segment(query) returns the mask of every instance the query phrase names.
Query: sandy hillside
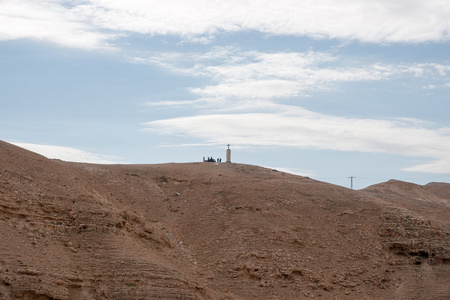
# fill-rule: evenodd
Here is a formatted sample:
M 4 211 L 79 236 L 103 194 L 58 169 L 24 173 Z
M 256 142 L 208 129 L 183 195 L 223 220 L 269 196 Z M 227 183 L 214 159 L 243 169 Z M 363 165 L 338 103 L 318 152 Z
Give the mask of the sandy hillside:
M 250 165 L 201 163 L 146 165 L 101 165 L 70 163 L 49 159 L 0 141 L 0 299 L 300 299 L 450 299 L 450 201 L 447 187 L 422 186 L 396 181 L 392 181 L 356 191 L 298 176 Z
M 449 183 L 435 182 L 431 182 L 422 187 L 428 191 L 440 197 L 445 199 L 450 200 L 450 185 Z

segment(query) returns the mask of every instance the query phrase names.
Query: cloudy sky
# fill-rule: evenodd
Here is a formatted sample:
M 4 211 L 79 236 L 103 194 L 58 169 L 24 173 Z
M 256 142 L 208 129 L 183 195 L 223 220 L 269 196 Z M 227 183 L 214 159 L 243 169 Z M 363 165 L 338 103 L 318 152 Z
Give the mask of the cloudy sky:
M 450 0 L 297 0 L 259 1 L 165 0 L 0 0 L 0 138 L 49 157 L 67 160 L 104 163 L 153 163 L 201 161 L 203 156 L 225 157 L 226 144 L 231 143 L 233 162 L 258 165 L 285 171 L 348 187 L 352 175 L 357 189 L 392 178 L 422 184 L 433 181 L 450 182 Z

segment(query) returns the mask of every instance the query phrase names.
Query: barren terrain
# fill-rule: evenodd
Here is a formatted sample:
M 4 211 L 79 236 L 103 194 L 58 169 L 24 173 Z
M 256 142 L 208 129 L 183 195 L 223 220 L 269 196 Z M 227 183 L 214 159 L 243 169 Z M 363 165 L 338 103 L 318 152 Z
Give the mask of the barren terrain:
M 102 165 L 71 163 L 53 160 L 0 141 L 0 299 L 294 299 L 450 299 L 450 183 L 431 183 L 423 186 L 393 180 L 356 191 L 307 178 L 250 165 L 206 162 L 179 164 L 141 165 Z

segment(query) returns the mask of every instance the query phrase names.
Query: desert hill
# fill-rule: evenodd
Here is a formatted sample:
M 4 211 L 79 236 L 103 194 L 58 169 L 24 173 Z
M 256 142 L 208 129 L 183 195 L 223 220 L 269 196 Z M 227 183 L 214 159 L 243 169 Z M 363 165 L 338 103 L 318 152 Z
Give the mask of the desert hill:
M 0 299 L 311 299 L 450 299 L 450 201 L 433 186 L 421 186 L 393 181 L 356 191 L 298 176 L 250 165 L 202 163 L 144 165 L 103 165 L 72 163 L 49 159 L 0 141 Z
M 450 208 L 450 198 L 444 198 L 447 188 L 450 184 L 437 185 L 440 187 L 436 189 L 434 184 L 428 184 L 423 186 L 411 183 L 395 180 L 390 180 L 386 182 L 370 186 L 362 190 L 363 191 L 368 192 L 390 204 L 407 209 L 419 215 L 429 218 L 439 220 L 443 222 L 450 222 L 448 215 Z
M 423 186 L 424 189 L 440 197 L 445 199 L 450 200 L 450 185 L 449 183 L 437 182 L 432 182 Z

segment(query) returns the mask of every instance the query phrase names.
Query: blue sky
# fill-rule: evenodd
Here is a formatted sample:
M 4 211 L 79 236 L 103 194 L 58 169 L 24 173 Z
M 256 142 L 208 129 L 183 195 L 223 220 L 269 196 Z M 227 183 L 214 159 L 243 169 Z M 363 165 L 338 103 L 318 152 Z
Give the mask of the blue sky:
M 226 144 L 232 144 L 232 161 L 269 167 L 349 187 L 349 176 L 355 176 L 354 187 L 358 189 L 392 178 L 422 184 L 433 181 L 450 182 L 450 1 L 381 0 L 247 1 L 195 1 L 91 0 L 57 1 L 2 0 L 0 8 L 0 138 L 49 157 L 67 160 L 104 163 L 153 163 L 201 161 L 203 156 L 225 157 Z

